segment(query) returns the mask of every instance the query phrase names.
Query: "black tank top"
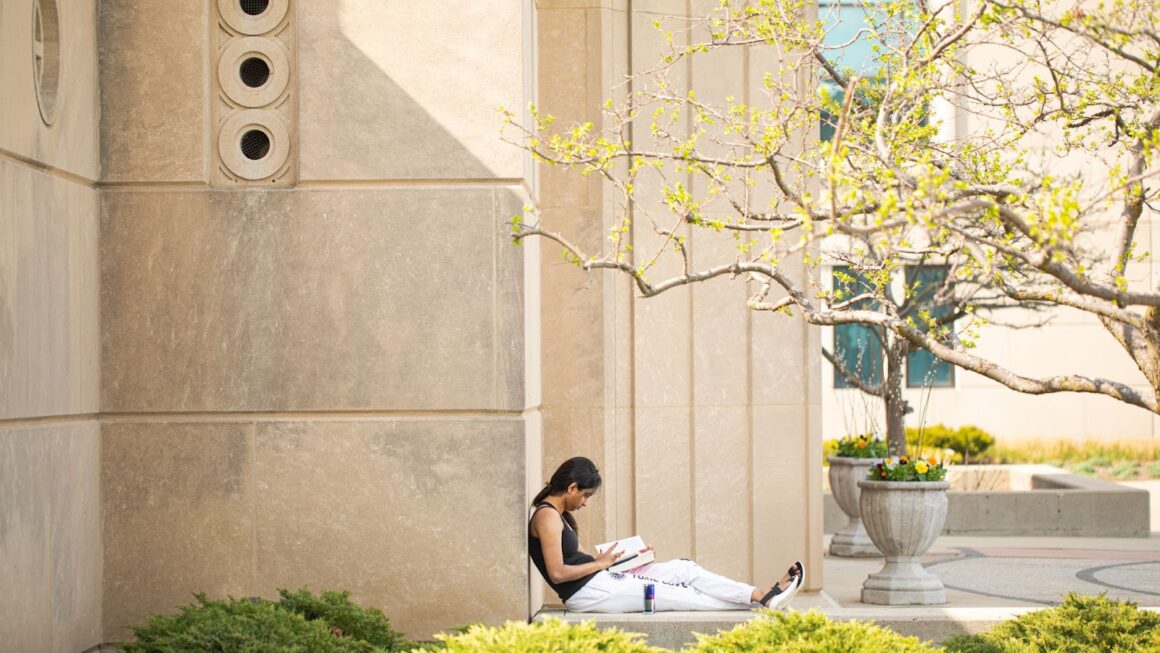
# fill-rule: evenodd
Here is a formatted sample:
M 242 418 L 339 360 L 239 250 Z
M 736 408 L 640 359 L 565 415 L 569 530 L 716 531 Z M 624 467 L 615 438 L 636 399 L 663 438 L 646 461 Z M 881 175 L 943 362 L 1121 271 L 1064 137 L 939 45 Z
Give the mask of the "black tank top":
M 529 555 L 538 571 L 558 595 L 562 601 L 566 601 L 586 584 L 596 573 L 590 574 L 581 578 L 557 584 L 551 581 L 547 572 L 541 543 L 539 539 L 531 535 L 529 522 L 529 537 L 528 541 Z M 564 565 L 581 565 L 596 560 L 591 556 L 579 550 L 579 543 L 577 535 L 560 514 L 564 527 L 561 536 L 561 544 L 563 556 Z M 536 507 L 532 517 L 542 508 L 546 507 L 556 510 L 550 503 L 542 503 Z

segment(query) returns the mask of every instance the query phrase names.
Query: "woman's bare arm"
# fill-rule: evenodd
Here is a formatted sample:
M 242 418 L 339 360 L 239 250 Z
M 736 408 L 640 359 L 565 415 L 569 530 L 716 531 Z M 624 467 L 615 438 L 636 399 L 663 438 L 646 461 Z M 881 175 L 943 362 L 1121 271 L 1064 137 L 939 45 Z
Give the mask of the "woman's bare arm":
M 562 583 L 578 579 L 611 567 L 620 554 L 619 550 L 610 550 L 596 556 L 596 560 L 580 565 L 568 565 L 564 563 L 562 549 L 563 524 L 556 511 L 544 509 L 537 512 L 533 518 L 531 528 L 532 534 L 540 540 L 547 574 L 552 583 Z

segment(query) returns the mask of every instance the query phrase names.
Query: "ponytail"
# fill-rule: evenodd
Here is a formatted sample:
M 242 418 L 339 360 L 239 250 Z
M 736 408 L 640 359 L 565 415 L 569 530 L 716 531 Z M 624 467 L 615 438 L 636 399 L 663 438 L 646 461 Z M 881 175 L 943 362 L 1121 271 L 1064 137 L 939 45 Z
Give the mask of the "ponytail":
M 541 504 L 550 494 L 550 486 L 547 484 L 545 484 L 544 488 L 539 492 L 533 500 L 531 504 L 533 509 Z

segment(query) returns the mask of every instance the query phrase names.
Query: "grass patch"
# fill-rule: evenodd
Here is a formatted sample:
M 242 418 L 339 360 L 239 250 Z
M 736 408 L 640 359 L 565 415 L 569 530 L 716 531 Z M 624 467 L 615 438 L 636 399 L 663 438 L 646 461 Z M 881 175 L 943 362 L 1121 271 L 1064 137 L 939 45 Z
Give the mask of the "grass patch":
M 992 456 L 996 463 L 1012 464 L 1025 463 L 1040 463 L 1044 464 L 1057 463 L 1068 465 L 1090 460 L 1094 460 L 1097 466 L 1110 466 L 1113 462 L 1122 461 L 1151 462 L 1160 460 L 1160 441 L 1146 440 L 1132 440 L 1107 442 L 1099 441 L 1086 441 L 1081 443 L 1067 440 L 1044 441 L 1033 440 L 1006 444 L 998 443 L 994 448 Z
M 1075 473 L 1115 480 L 1132 480 L 1140 478 L 1160 478 L 1160 441 L 1151 440 L 1099 441 L 1087 441 L 1080 443 L 1067 440 L 1051 441 L 1029 441 L 1006 444 L 997 444 L 992 451 L 993 462 L 1004 464 L 1046 464 L 1063 468 Z
M 1145 466 L 1144 470 L 1145 472 L 1145 476 L 1150 479 L 1160 479 L 1160 461 L 1154 461 Z

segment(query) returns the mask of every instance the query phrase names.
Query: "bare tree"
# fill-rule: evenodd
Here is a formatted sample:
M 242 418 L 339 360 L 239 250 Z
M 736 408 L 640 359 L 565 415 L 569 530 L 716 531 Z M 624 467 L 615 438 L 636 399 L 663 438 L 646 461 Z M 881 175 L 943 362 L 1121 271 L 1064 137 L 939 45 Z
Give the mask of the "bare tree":
M 867 3 L 867 21 L 856 36 L 876 45 L 873 71 L 844 66 L 825 19 L 812 20 L 805 2 L 721 0 L 711 14 L 696 20 L 656 25 L 670 50 L 656 66 L 635 76 L 623 102 L 606 102 L 600 128 L 590 123 L 556 131 L 551 117 L 532 107 L 530 126 L 507 112 L 506 136 L 544 162 L 602 176 L 618 197 L 614 227 L 601 251 L 584 251 L 570 236 L 542 223 L 535 206 L 513 219 L 513 238 L 543 237 L 561 244 L 568 258 L 586 270 L 609 269 L 629 275 L 645 297 L 726 275 L 751 285 L 750 309 L 799 314 L 815 325 L 868 325 L 880 336 L 887 363 L 885 378 L 875 389 L 887 404 L 887 435 L 897 450 L 905 447 L 899 361 L 916 348 L 1023 393 L 1095 392 L 1157 413 L 1160 378 L 1160 291 L 1128 283 L 1128 266 L 1147 255 L 1139 251 L 1137 232 L 1157 193 L 1154 181 L 1160 131 L 1160 8 L 1151 0 L 1126 0 L 1089 7 L 1090 3 L 982 0 L 964 14 L 951 2 L 936 7 L 921 0 Z M 1152 386 L 1140 393 L 1128 381 L 1072 374 L 1039 378 L 1025 376 L 971 350 L 980 330 L 999 305 L 1063 308 L 1095 315 Z M 728 48 L 750 48 L 772 63 L 760 90 L 745 103 L 731 96 L 714 102 L 672 83 L 676 62 Z M 734 240 L 734 254 L 706 267 L 693 267 L 688 238 L 696 231 Z M 902 271 L 930 262 L 945 267 L 943 282 L 925 286 Z M 859 283 L 820 283 L 815 268 L 835 263 L 849 268 Z M 970 134 L 956 133 L 946 115 L 969 116 Z M 679 272 L 662 277 L 660 263 L 677 259 Z M 832 133 L 825 140 L 816 137 L 822 124 Z M 811 274 L 792 274 L 803 262 Z M 856 379 L 840 363 L 838 373 Z

